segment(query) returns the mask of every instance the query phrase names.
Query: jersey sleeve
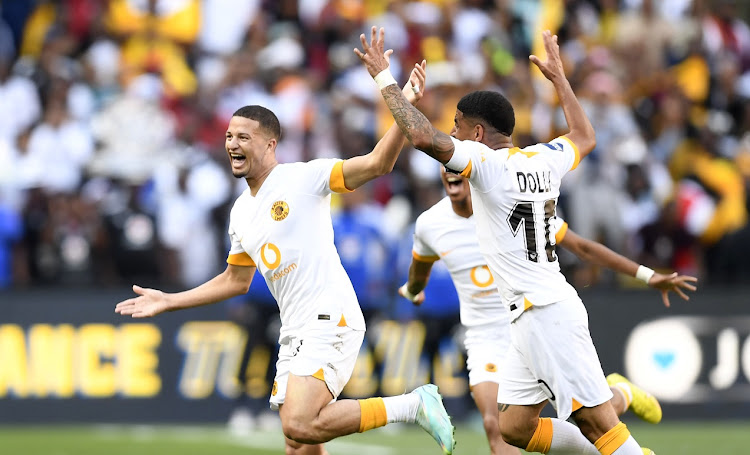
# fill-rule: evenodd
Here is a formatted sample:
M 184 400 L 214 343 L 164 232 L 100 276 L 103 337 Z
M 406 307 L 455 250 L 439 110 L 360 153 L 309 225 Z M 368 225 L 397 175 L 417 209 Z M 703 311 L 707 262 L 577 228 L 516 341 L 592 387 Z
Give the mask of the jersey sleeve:
M 479 142 L 473 141 L 461 141 L 451 137 L 454 145 L 454 152 L 450 160 L 444 165 L 447 169 L 458 173 L 467 178 L 475 189 L 481 191 L 486 191 L 495 186 L 498 182 L 498 175 L 502 170 L 502 165 L 498 159 L 500 152 L 492 149 Z
M 540 144 L 550 149 L 550 152 L 545 154 L 556 169 L 559 175 L 561 176 L 576 168 L 580 161 L 580 153 L 578 148 L 570 139 L 565 136 L 559 136 L 548 143 Z
M 305 174 L 304 178 L 309 179 L 307 186 L 311 189 L 314 194 L 325 195 L 332 193 L 345 193 L 353 191 L 345 187 L 343 172 L 343 160 L 337 159 L 317 159 L 304 163 Z
M 413 237 L 413 244 L 412 255 L 415 260 L 422 262 L 434 262 L 440 259 L 440 257 L 429 245 L 426 233 L 427 224 L 421 215 L 417 220 L 415 226 L 415 231 Z
M 230 222 L 228 232 L 230 239 L 230 248 L 227 259 L 227 263 L 231 265 L 244 266 L 257 266 L 241 245 L 241 238 L 237 235 L 232 222 L 232 217 L 230 214 Z
M 562 218 L 555 216 L 550 221 L 550 231 L 555 239 L 555 244 L 559 244 L 563 240 L 568 229 L 568 224 Z

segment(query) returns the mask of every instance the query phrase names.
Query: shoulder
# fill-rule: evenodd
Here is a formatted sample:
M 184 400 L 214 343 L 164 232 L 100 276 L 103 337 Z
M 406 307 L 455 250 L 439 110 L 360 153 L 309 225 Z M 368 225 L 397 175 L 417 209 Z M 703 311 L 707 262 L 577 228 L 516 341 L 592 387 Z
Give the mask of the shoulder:
M 452 210 L 449 198 L 445 197 L 418 216 L 415 224 L 415 228 L 417 231 L 424 232 L 434 227 L 445 220 L 450 210 Z

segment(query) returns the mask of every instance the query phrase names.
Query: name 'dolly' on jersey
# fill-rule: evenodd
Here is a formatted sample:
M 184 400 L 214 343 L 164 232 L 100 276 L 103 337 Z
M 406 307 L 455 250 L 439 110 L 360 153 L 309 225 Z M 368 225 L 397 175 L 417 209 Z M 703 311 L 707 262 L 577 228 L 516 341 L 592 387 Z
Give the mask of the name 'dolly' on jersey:
M 524 193 L 528 191 L 532 193 L 543 193 L 551 191 L 551 171 L 543 171 L 541 172 L 526 173 L 520 172 L 516 172 L 520 192 Z

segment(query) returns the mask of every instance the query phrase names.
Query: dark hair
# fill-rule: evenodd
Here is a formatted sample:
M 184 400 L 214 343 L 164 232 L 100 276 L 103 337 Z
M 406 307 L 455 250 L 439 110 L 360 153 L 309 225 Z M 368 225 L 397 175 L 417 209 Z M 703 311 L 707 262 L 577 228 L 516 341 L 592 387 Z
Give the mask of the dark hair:
M 514 111 L 510 102 L 500 93 L 493 91 L 486 91 L 474 91 L 462 97 L 457 105 L 457 109 L 466 117 L 482 120 L 504 135 L 509 136 L 513 133 L 515 122 Z
M 246 118 L 257 121 L 262 129 L 266 130 L 269 133 L 278 141 L 281 137 L 281 127 L 278 119 L 272 111 L 264 107 L 257 105 L 249 105 L 241 108 L 234 112 L 233 116 L 237 116 Z

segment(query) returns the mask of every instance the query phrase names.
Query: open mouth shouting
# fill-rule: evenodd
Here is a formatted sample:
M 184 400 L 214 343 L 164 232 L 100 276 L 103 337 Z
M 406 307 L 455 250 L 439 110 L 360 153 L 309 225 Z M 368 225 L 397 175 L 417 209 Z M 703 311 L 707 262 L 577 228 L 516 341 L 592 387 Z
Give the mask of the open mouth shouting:
M 238 169 L 242 167 L 246 162 L 247 161 L 245 155 L 237 153 L 233 153 L 231 152 L 229 153 L 231 164 L 233 169 Z

